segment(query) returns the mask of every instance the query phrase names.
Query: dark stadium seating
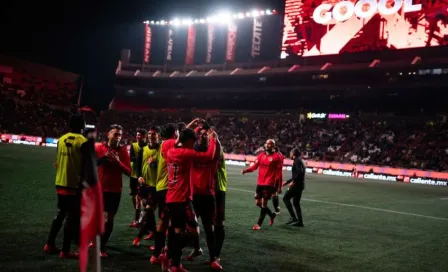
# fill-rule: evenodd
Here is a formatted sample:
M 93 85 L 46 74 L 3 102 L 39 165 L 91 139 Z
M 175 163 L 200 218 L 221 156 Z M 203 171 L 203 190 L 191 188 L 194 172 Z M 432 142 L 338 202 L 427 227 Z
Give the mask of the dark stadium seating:
M 423 119 L 416 119 L 388 118 L 380 116 L 373 118 L 358 118 L 354 116 L 345 120 L 310 120 L 302 115 L 241 115 L 227 113 L 227 115 L 217 115 L 209 114 L 209 122 L 214 126 L 227 153 L 242 154 L 252 154 L 269 138 L 274 138 L 278 143 L 282 152 L 286 154 L 295 146 L 299 147 L 305 154 L 305 158 L 320 161 L 357 163 L 441 171 L 448 170 L 448 125 L 436 118 L 431 121 Z M 122 124 L 126 130 L 127 142 L 133 140 L 132 135 L 138 127 L 146 127 L 163 124 L 169 122 L 189 122 L 194 117 L 200 116 L 207 117 L 206 113 L 181 112 L 176 114 L 165 112 L 166 113 L 123 112 L 109 111 L 103 113 L 101 121 L 103 132 L 108 125 L 115 123 Z

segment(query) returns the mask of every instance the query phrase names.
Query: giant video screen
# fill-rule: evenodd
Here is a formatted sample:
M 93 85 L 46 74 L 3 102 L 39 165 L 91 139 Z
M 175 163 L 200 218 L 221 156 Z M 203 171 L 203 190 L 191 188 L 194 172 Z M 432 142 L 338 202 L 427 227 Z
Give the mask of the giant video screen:
M 303 57 L 367 51 L 394 50 L 448 45 L 448 0 L 352 0 L 348 1 L 332 0 L 286 0 L 281 58 L 294 55 Z

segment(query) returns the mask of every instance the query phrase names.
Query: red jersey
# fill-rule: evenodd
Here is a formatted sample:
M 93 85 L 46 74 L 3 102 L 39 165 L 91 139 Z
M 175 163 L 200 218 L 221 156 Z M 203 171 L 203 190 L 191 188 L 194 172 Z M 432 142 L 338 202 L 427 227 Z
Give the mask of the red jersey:
M 108 146 L 107 143 L 102 143 L 97 145 L 95 149 L 97 157 L 99 160 L 98 172 L 99 180 L 102 184 L 103 192 L 116 192 L 118 193 L 122 191 L 122 175 L 124 174 L 130 176 L 131 172 L 130 157 L 128 152 L 126 146 L 122 146 L 113 149 Z M 119 162 L 113 162 L 108 160 L 104 158 L 109 150 L 117 153 L 119 158 Z
M 167 157 L 167 154 L 170 149 L 175 147 L 175 144 L 176 140 L 174 139 L 169 139 L 167 140 L 162 142 L 161 149 L 162 156 L 165 158 Z
M 166 199 L 166 203 L 179 203 L 184 202 L 190 199 L 190 172 L 192 164 L 194 160 L 213 160 L 215 153 L 216 142 L 214 138 L 211 138 L 207 152 L 199 152 L 193 149 L 189 149 L 181 147 L 173 148 L 169 150 L 166 159 L 168 171 L 168 189 Z
M 247 172 L 253 172 L 259 168 L 258 179 L 257 184 L 261 186 L 275 186 L 277 183 L 279 178 L 279 167 L 282 163 L 282 159 L 278 153 L 276 152 L 272 154 L 268 154 L 265 152 L 261 152 L 258 156 L 254 164 L 250 167 L 244 170 Z
M 207 158 L 194 160 L 190 171 L 190 175 L 191 191 L 192 195 L 196 194 L 201 195 L 214 195 L 215 193 L 216 176 L 219 160 L 220 159 L 219 144 L 217 144 L 214 157 L 211 161 Z M 202 148 L 197 146 L 196 150 L 200 152 L 206 150 L 199 150 Z

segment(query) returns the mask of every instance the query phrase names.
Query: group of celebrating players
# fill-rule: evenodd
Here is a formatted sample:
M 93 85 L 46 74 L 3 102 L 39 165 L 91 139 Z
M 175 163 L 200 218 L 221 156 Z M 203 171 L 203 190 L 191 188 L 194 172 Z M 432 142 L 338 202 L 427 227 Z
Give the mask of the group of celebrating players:
M 110 126 L 106 142 L 98 144 L 95 148 L 98 164 L 98 175 L 103 191 L 105 223 L 105 232 L 101 238 L 100 252 L 102 257 L 106 257 L 105 246 L 111 235 L 122 194 L 122 174 L 130 176 L 130 193 L 135 211 L 134 221 L 129 226 L 140 229 L 132 245 L 139 246 L 142 238 L 146 235 L 145 239 L 154 239 L 153 253 L 149 261 L 153 264 L 161 264 L 163 271 L 186 271 L 181 264 L 182 250 L 189 243 L 194 249 L 184 260 L 192 260 L 203 254 L 199 241 L 199 228 L 197 217 L 201 218 L 210 258 L 205 262 L 214 270 L 222 270 L 220 255 L 224 240 L 225 200 L 227 185 L 227 175 L 223 151 L 217 135 L 205 120 L 196 119 L 188 124 L 167 124 L 160 128 L 153 126 L 149 130 L 138 129 L 136 135 L 137 141 L 132 144 L 129 153 L 125 146 L 120 145 L 123 129 L 119 124 Z M 59 253 L 62 258 L 76 258 L 78 254 L 70 250 L 70 242 L 77 239 L 76 226 L 79 222 L 79 182 L 82 177 L 82 156 L 83 148 L 88 140 L 83 134 L 85 123 L 81 115 L 73 115 L 70 121 L 71 132 L 61 137 L 58 142 L 58 153 L 55 165 L 59 213 L 53 220 L 49 237 L 44 249 L 47 253 Z M 290 183 L 289 188 L 283 199 L 291 217 L 287 224 L 303 226 L 300 205 L 300 199 L 304 184 L 305 166 L 301 160 L 299 151 L 295 148 L 290 154 L 294 162 L 292 169 L 293 177 L 282 184 L 283 155 L 276 149 L 274 140 L 269 140 L 253 165 L 242 171 L 242 175 L 259 169 L 255 199 L 260 211 L 259 221 L 252 229 L 259 230 L 267 214 L 270 218 L 270 226 L 274 223 L 275 217 L 280 211 L 278 197 L 282 187 Z M 59 250 L 55 245 L 55 239 L 65 220 L 63 249 Z M 275 213 L 268 208 L 268 202 L 272 197 Z M 290 198 L 294 198 L 295 213 L 290 202 Z M 159 215 L 156 223 L 156 210 Z

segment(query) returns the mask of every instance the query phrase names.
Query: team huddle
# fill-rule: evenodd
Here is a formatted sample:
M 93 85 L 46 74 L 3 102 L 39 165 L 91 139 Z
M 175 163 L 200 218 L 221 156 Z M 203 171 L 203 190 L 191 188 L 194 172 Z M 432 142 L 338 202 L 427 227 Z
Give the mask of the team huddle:
M 129 153 L 125 146 L 120 145 L 123 129 L 118 125 L 113 125 L 109 128 L 107 141 L 99 144 L 95 147 L 99 180 L 102 185 L 105 222 L 105 231 L 101 238 L 100 252 L 102 257 L 107 257 L 105 247 L 113 231 L 114 219 L 119 207 L 122 191 L 122 174 L 130 176 L 130 194 L 135 211 L 133 221 L 130 226 L 139 229 L 132 245 L 138 247 L 142 239 L 149 240 L 154 239 L 153 253 L 150 259 L 151 264 L 161 265 L 163 271 L 186 271 L 182 265 L 182 250 L 188 245 L 194 249 L 183 260 L 191 261 L 203 254 L 199 241 L 200 230 L 197 218 L 201 218 L 204 233 L 209 254 L 206 264 L 214 270 L 222 270 L 220 258 L 225 236 L 224 226 L 225 216 L 225 198 L 227 186 L 227 176 L 223 151 L 217 135 L 205 120 L 197 119 L 188 124 L 167 124 L 161 127 L 152 127 L 148 130 L 138 129 L 136 133 L 136 142 L 132 144 Z M 81 175 L 82 156 L 75 156 L 76 152 L 82 153 L 84 143 L 88 141 L 82 134 L 85 124 L 82 117 L 76 115 L 70 119 L 71 132 L 61 137 L 58 143 L 58 154 L 55 166 L 57 172 L 56 179 L 59 212 L 53 221 L 48 241 L 43 250 L 48 253 L 59 253 L 62 258 L 77 258 L 77 253 L 71 251 L 70 244 L 72 240 L 77 241 L 76 225 L 79 224 L 79 212 L 76 208 L 79 203 L 79 182 Z M 283 183 L 282 171 L 284 157 L 276 148 L 275 141 L 269 139 L 254 164 L 249 168 L 242 170 L 242 175 L 259 169 L 255 201 L 260 210 L 259 219 L 253 230 L 260 229 L 266 216 L 269 216 L 271 226 L 280 211 L 278 197 L 282 187 L 291 184 L 283 199 L 291 217 L 287 224 L 303 226 L 300 205 L 300 199 L 304 184 L 305 167 L 300 158 L 300 153 L 296 148 L 290 154 L 294 162 L 292 169 L 293 178 Z M 64 241 L 62 250 L 56 249 L 55 238 L 62 226 L 63 220 L 67 218 L 64 228 Z M 275 212 L 269 209 L 268 202 L 272 198 Z M 290 198 L 294 198 L 295 213 L 290 202 Z M 74 144 L 67 145 L 67 138 Z

